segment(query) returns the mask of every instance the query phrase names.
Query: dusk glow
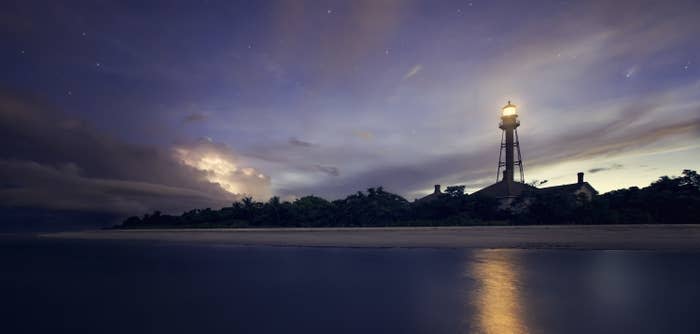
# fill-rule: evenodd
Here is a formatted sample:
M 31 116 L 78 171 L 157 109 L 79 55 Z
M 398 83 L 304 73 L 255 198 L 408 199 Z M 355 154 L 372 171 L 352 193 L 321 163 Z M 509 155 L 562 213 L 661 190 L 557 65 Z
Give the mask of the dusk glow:
M 272 194 L 288 200 L 311 194 L 333 199 L 379 185 L 410 200 L 429 194 L 434 184 L 465 184 L 468 194 L 494 182 L 498 158 L 500 110 L 509 99 L 518 105 L 520 139 L 526 182 L 548 180 L 548 185 L 573 183 L 579 170 L 601 192 L 632 186 L 645 186 L 661 175 L 679 175 L 683 168 L 698 168 L 700 161 L 700 78 L 697 13 L 700 9 L 698 1 L 651 2 L 629 1 L 560 2 L 484 1 L 319 1 L 169 3 L 166 7 L 139 3 L 67 3 L 27 1 L 1 5 L 3 49 L 0 106 L 3 147 L 0 170 L 18 188 L 3 188 L 0 194 L 5 205 L 83 207 L 120 213 L 157 209 L 174 212 L 200 206 L 218 207 L 247 194 L 264 201 Z M 91 185 L 93 196 L 68 189 L 55 196 L 54 186 L 67 183 Z M 62 205 L 37 199 L 60 196 Z M 140 188 L 136 198 L 131 187 Z
M 536 0 L 78 0 L 72 1 L 3 0 L 0 5 L 0 304 L 1 333 L 641 333 L 699 333 L 700 284 L 700 0 Z

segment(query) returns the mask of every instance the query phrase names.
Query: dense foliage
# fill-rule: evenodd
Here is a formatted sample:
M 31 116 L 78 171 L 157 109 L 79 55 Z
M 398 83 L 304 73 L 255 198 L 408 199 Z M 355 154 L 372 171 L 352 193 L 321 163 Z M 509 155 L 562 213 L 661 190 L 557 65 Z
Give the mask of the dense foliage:
M 564 223 L 581 224 L 669 224 L 700 223 L 700 176 L 694 170 L 684 170 L 681 177 L 673 177 L 663 176 L 645 188 L 632 187 L 613 191 L 597 196 L 591 201 L 587 201 L 582 198 L 577 198 L 571 194 L 555 194 L 536 195 L 532 203 L 525 214 L 513 216 L 512 222 L 516 224 L 560 224 Z
M 400 196 L 384 191 L 381 187 L 369 189 L 332 202 L 316 196 L 306 196 L 291 202 L 282 202 L 277 196 L 264 203 L 255 201 L 248 197 L 220 210 L 204 209 L 195 209 L 178 216 L 164 215 L 157 211 L 140 217 L 130 217 L 123 222 L 120 228 L 169 227 L 334 227 L 357 226 L 416 226 L 509 224 L 628 224 L 651 223 L 700 223 L 700 176 L 693 170 L 684 170 L 681 177 L 663 177 L 645 188 L 634 187 L 614 191 L 595 197 L 590 201 L 572 194 L 562 193 L 537 194 L 527 199 L 528 203 L 516 212 L 498 209 L 499 203 L 494 199 L 464 194 L 464 186 L 452 186 L 447 188 L 445 193 L 429 200 L 409 202 Z

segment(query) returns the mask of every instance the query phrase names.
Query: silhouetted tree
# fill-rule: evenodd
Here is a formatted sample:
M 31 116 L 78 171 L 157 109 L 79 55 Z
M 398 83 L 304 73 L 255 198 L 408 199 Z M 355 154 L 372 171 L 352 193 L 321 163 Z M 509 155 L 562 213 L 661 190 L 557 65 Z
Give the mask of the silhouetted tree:
M 455 198 L 457 198 L 461 197 L 465 195 L 465 186 L 463 185 L 457 185 L 455 186 L 450 186 L 446 187 L 445 192 L 448 196 Z
M 513 224 L 628 224 L 651 223 L 700 223 L 700 176 L 694 170 L 684 170 L 681 177 L 663 176 L 645 188 L 632 187 L 613 191 L 595 197 L 589 201 L 583 194 L 535 192 L 529 196 L 518 198 L 514 205 L 526 208 L 518 212 L 499 210 L 499 201 L 493 198 L 466 195 L 462 185 L 446 187 L 445 193 L 432 197 L 428 200 L 420 200 L 410 203 L 400 196 L 386 191 L 381 187 L 367 189 L 366 194 L 360 191 L 345 198 L 330 202 L 317 196 L 306 196 L 291 202 L 281 202 L 278 197 L 273 197 L 264 203 L 245 197 L 220 210 L 204 209 L 194 209 L 183 213 L 179 216 L 164 215 L 159 211 L 144 214 L 141 218 L 133 216 L 124 220 L 119 228 L 174 227 L 201 227 L 222 226 L 235 227 L 258 226 L 379 226 L 402 225 L 466 225 L 481 224 L 493 221 L 508 221 Z

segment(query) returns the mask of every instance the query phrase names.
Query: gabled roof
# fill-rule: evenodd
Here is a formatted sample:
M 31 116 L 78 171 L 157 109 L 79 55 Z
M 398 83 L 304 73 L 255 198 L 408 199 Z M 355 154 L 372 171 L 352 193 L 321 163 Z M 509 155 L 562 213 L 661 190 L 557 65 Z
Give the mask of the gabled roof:
M 574 193 L 584 187 L 594 194 L 598 194 L 598 191 L 587 182 L 562 185 L 544 188 L 538 188 L 524 183 L 500 181 L 478 191 L 472 194 L 477 195 L 499 198 L 508 197 L 517 197 L 522 195 L 538 193 Z
M 499 198 L 504 197 L 516 197 L 521 195 L 525 193 L 537 191 L 537 188 L 524 183 L 509 181 L 502 180 L 493 184 L 472 194 L 476 195 Z
M 543 193 L 551 193 L 564 192 L 573 193 L 577 191 L 583 187 L 588 188 L 590 192 L 597 195 L 598 191 L 593 188 L 587 181 L 582 183 L 577 183 L 562 185 L 543 188 L 538 189 L 538 192 Z
M 440 187 L 440 185 L 435 185 L 435 187 L 434 192 L 417 200 L 417 201 L 422 202 L 428 202 L 432 201 L 437 200 L 443 197 L 445 194 L 441 192 Z

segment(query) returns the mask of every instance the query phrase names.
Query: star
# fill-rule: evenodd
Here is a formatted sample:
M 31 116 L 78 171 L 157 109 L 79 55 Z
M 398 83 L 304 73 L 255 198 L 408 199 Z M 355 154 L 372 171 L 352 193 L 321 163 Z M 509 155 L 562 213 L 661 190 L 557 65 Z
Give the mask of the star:
M 85 37 L 86 36 L 86 32 L 82 32 L 82 36 Z
M 332 9 L 328 9 L 327 12 L 327 14 L 332 14 L 333 10 L 332 12 Z
M 96 62 L 95 66 L 96 64 L 96 67 L 101 67 L 101 63 L 100 62 Z
M 386 49 L 385 50 L 385 55 L 389 55 L 390 51 L 388 48 Z
M 71 96 L 72 95 L 72 91 L 68 90 L 70 91 L 67 91 L 67 95 Z
M 25 50 L 20 50 L 21 55 L 22 54 L 25 54 Z

